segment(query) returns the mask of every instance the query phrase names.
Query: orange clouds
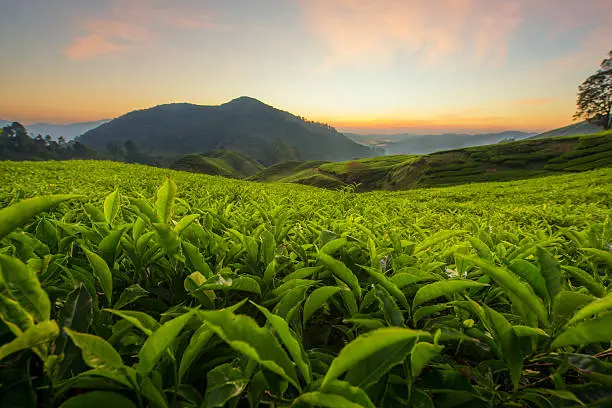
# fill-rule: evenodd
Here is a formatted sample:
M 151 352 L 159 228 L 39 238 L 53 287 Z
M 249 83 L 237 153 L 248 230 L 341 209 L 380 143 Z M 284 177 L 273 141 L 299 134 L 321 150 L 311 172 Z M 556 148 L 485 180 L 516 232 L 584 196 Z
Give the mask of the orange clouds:
M 387 62 L 401 53 L 408 53 L 419 60 L 422 65 L 453 65 L 466 59 L 473 64 L 497 65 L 505 61 L 508 41 L 521 21 L 525 0 L 492 1 L 488 0 L 438 0 L 434 2 L 422 0 L 340 0 L 331 2 L 326 0 L 299 0 L 307 25 L 326 47 L 328 52 L 326 67 L 331 67 L 351 65 L 357 62 L 368 64 L 383 60 Z
M 63 53 L 71 59 L 84 59 L 120 53 L 128 50 L 147 46 L 153 43 L 157 37 L 160 29 L 167 28 L 216 30 L 229 28 L 224 25 L 214 21 L 210 15 L 199 8 L 187 7 L 182 7 L 180 1 L 174 3 L 170 6 L 164 5 L 164 1 L 156 0 L 112 0 L 112 6 L 108 12 L 110 17 L 84 20 L 79 26 L 88 33 L 77 38 L 63 49 Z

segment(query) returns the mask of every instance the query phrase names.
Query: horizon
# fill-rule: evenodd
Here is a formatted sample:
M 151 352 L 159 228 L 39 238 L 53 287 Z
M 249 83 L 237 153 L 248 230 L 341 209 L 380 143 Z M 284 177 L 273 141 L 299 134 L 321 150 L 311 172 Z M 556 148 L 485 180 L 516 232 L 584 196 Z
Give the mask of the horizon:
M 262 0 L 255 4 L 232 0 L 223 2 L 180 0 L 170 4 L 161 0 L 116 0 L 67 2 L 57 7 L 41 0 L 6 5 L 0 18 L 0 46 L 11 59 L 11 64 L 1 64 L 0 75 L 7 79 L 0 102 L 0 118 L 11 121 L 60 124 L 95 121 L 117 117 L 131 111 L 179 101 L 201 105 L 217 105 L 234 99 L 234 95 L 250 95 L 272 106 L 315 121 L 324 122 L 345 133 L 374 134 L 400 134 L 487 133 L 512 130 L 538 133 L 573 123 L 577 86 L 596 69 L 609 50 L 612 27 L 606 21 L 612 11 L 608 0 L 588 0 L 581 3 L 546 0 L 442 0 L 434 6 L 417 0 L 351 1 Z

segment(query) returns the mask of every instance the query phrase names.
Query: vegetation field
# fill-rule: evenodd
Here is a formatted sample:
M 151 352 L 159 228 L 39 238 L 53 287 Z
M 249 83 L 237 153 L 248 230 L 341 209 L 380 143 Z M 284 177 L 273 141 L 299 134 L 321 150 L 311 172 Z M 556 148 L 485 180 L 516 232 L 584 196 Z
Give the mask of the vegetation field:
M 290 172 L 291 167 L 283 164 L 271 167 L 254 176 L 253 180 L 294 182 L 328 188 L 356 184 L 359 191 L 368 191 L 381 189 L 398 190 L 434 186 L 447 186 L 477 182 L 503 181 L 518 180 L 551 175 L 585 171 L 606 167 L 612 167 L 612 132 L 608 131 L 594 134 L 553 138 L 531 139 L 512 142 L 450 150 L 424 155 L 403 155 L 385 156 L 308 166 L 309 172 L 304 172 L 300 166 L 294 163 L 296 171 Z M 313 174 L 317 175 L 317 179 L 312 179 Z
M 309 407 L 606 407 L 612 405 L 612 294 L 608 293 L 612 269 L 612 168 L 502 183 L 485 183 L 394 192 L 355 193 L 349 188 L 330 190 L 285 183 L 258 183 L 113 162 L 69 161 L 63 162 L 0 162 L 0 397 L 0 406 L 84 407 Z

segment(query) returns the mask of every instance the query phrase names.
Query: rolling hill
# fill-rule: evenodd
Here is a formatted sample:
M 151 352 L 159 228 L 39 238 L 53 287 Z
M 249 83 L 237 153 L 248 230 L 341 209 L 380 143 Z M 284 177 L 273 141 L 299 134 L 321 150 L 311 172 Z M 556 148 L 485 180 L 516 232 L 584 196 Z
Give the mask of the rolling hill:
M 353 141 L 329 126 L 305 121 L 301 118 L 248 97 L 241 97 L 219 106 L 206 106 L 183 103 L 161 105 L 148 109 L 131 112 L 89 131 L 79 138 L 82 143 L 97 150 L 103 150 L 110 144 L 122 145 L 130 139 L 144 155 L 180 155 L 220 150 L 228 150 L 241 152 L 265 165 L 270 165 L 289 160 L 345 160 L 376 155 L 373 149 Z
M 541 176 L 585 171 L 606 167 L 612 167 L 612 131 L 595 134 L 560 138 L 532 139 L 513 142 L 451 150 L 424 155 L 395 155 L 332 163 L 283 163 L 266 169 L 250 179 L 260 181 L 291 182 L 329 188 L 335 188 L 354 184 L 358 191 L 368 191 L 381 189 L 402 190 L 420 187 L 455 185 L 476 182 L 507 181 L 532 178 Z
M 234 178 L 244 178 L 255 175 L 264 169 L 263 165 L 243 154 L 238 152 L 228 151 L 213 151 L 202 154 L 190 154 L 182 157 L 169 166 L 172 169 L 212 175 L 217 175 Z
M 578 135 L 592 134 L 602 132 L 602 126 L 597 126 L 586 121 L 583 121 L 578 123 L 570 125 L 560 128 L 552 130 L 532 136 L 531 139 L 538 139 L 543 138 L 558 137 Z
M 504 132 L 480 134 L 472 134 L 454 133 L 423 135 L 415 134 L 346 134 L 351 138 L 357 142 L 376 146 L 385 150 L 387 154 L 391 155 L 402 154 L 427 154 L 445 150 L 492 144 L 510 140 L 522 140 L 535 134 L 518 131 L 504 131 Z

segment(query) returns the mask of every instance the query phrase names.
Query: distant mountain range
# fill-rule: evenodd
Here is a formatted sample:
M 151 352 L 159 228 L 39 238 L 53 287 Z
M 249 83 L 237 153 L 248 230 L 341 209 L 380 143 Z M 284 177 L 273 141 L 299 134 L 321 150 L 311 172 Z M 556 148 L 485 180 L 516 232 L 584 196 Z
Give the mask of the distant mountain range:
M 131 112 L 85 133 L 77 140 L 94 149 L 103 150 L 114 144 L 121 146 L 130 139 L 144 155 L 178 155 L 207 152 L 215 150 L 228 150 L 241 152 L 265 165 L 270 165 L 288 160 L 345 160 L 373 156 L 377 153 L 374 149 L 351 140 L 328 125 L 310 122 L 292 114 L 275 108 L 250 97 L 241 97 L 219 106 L 206 106 L 184 103 L 168 104 Z
M 432 135 L 402 134 L 373 134 L 367 135 L 344 133 L 349 137 L 358 142 L 377 146 L 386 150 L 386 154 L 425 154 L 452 149 L 493 144 L 503 141 L 520 140 L 533 136 L 536 133 L 529 133 L 517 131 L 503 131 L 505 132 L 481 134 L 468 134 L 452 133 Z
M 35 123 L 31 124 L 23 124 L 26 128 L 31 136 L 35 136 L 39 134 L 44 135 L 42 136 L 49 135 L 54 139 L 58 139 L 61 135 L 68 141 L 73 139 L 81 135 L 90 130 L 110 121 L 110 119 L 104 119 L 104 120 L 66 124 Z M 0 128 L 4 127 L 11 124 L 12 121 L 0 120 Z

